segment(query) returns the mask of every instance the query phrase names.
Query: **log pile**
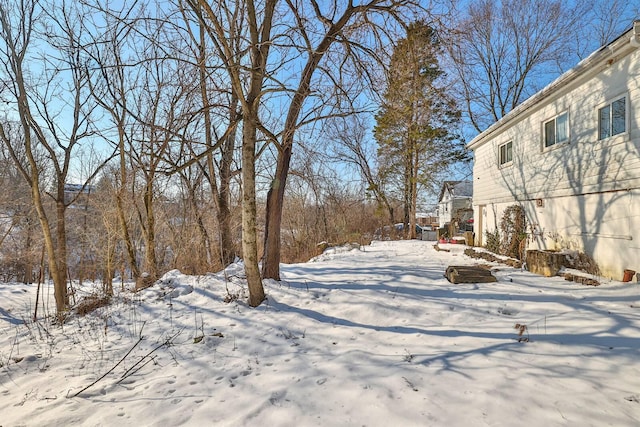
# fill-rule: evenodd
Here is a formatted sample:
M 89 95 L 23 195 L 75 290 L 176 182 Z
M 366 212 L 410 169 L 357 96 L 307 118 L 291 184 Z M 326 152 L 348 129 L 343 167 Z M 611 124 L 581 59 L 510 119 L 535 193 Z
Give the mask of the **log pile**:
M 481 259 L 491 262 L 496 262 L 500 263 L 505 264 L 514 268 L 521 268 L 522 262 L 518 260 L 513 258 L 499 257 L 490 252 L 482 251 L 477 251 L 473 248 L 468 248 L 464 250 L 464 254 L 472 258 Z

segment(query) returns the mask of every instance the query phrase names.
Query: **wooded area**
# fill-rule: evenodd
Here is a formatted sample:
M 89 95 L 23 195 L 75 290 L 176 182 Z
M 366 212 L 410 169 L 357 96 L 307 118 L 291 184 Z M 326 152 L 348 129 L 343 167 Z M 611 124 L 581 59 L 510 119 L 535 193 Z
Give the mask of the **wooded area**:
M 280 279 L 279 263 L 303 261 L 316 254 L 318 243 L 367 242 L 378 228 L 400 221 L 413 231 L 416 213 L 453 167 L 465 162 L 463 124 L 481 128 L 501 117 L 567 63 L 566 55 L 579 55 L 613 34 L 638 10 L 615 0 L 616 17 L 595 15 L 594 1 L 579 0 L 566 7 L 560 1 L 473 1 L 457 10 L 455 4 L 414 0 L 327 1 L 305 0 L 189 0 L 101 2 L 85 1 L 60 3 L 52 0 L 0 0 L 1 157 L 0 181 L 5 190 L 0 197 L 0 281 L 53 280 L 58 313 L 69 309 L 68 280 L 102 280 L 106 295 L 112 294 L 114 277 L 131 278 L 144 287 L 172 268 L 192 275 L 219 270 L 241 256 L 244 262 L 252 307 L 264 300 L 263 278 Z M 568 22 L 566 17 L 592 14 L 591 29 Z

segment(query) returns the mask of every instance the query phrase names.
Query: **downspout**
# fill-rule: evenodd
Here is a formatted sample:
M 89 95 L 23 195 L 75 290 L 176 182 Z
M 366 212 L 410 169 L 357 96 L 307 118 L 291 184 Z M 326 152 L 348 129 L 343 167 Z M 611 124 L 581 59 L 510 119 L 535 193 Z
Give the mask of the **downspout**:
M 640 47 L 640 20 L 636 20 L 633 24 L 633 34 L 630 39 L 630 43 L 632 46 L 637 48 Z

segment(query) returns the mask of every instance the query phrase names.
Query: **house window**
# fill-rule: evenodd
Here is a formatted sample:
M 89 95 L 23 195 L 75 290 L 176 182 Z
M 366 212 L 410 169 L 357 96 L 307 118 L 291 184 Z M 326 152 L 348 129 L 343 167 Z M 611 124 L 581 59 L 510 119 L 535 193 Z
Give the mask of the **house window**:
M 506 143 L 499 146 L 499 163 L 501 166 L 511 162 L 512 160 L 512 141 L 510 141 Z
M 568 114 L 566 112 L 544 123 L 544 148 L 568 141 L 569 137 L 568 126 Z
M 599 134 L 598 139 L 600 140 L 626 132 L 626 97 L 621 97 L 606 105 L 598 110 Z

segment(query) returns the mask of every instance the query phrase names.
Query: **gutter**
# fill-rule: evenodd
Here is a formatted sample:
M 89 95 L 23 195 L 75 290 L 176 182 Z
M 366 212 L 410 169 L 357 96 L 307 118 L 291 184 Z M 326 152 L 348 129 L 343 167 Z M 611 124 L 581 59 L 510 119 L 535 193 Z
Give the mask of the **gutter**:
M 586 58 L 581 61 L 573 68 L 569 70 L 538 92 L 531 96 L 471 140 L 466 146 L 467 149 L 474 150 L 484 143 L 490 136 L 528 110 L 534 107 L 563 87 L 576 80 L 597 64 L 613 56 L 613 54 L 626 46 L 630 46 L 636 48 L 640 48 L 640 19 L 633 22 L 633 28 L 627 31 L 613 41 L 595 51 Z

